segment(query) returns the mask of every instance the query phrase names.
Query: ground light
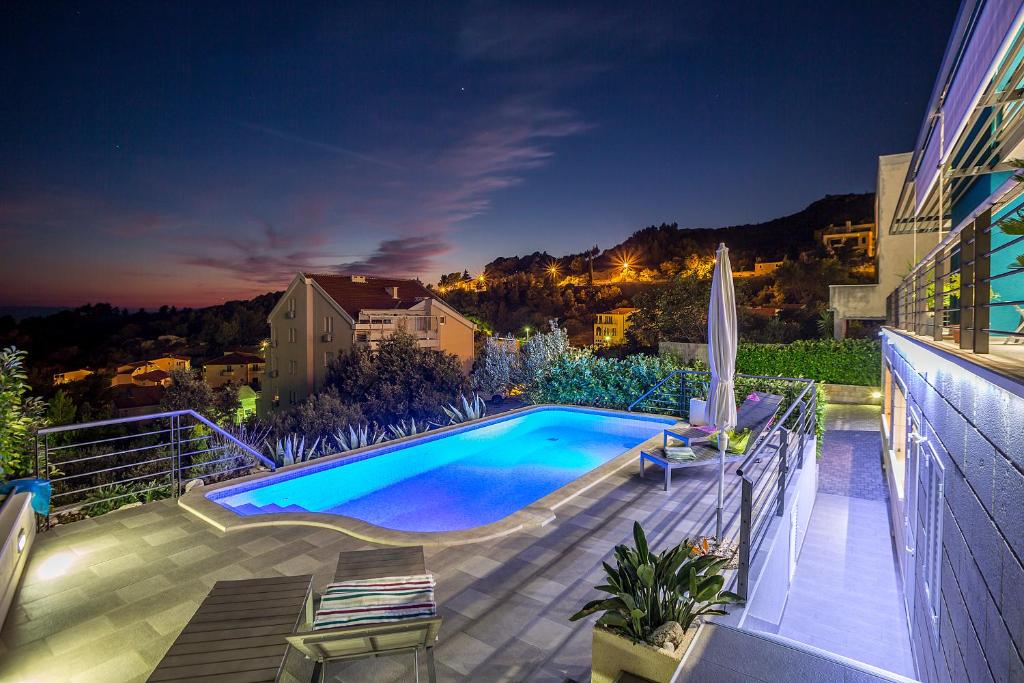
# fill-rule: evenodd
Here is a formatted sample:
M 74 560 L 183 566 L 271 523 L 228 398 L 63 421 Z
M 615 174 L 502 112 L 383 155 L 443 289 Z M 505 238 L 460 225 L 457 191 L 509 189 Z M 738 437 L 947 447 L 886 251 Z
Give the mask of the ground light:
M 69 570 L 76 560 L 74 553 L 70 552 L 62 552 L 54 555 L 43 561 L 36 570 L 35 573 L 38 578 L 44 580 L 52 580 L 64 575 Z

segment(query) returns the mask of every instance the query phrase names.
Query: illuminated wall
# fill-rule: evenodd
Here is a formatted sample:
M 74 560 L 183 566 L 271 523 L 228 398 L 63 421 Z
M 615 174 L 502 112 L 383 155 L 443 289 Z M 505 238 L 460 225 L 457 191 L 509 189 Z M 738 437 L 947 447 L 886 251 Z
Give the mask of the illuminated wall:
M 939 464 L 906 474 L 905 485 L 916 482 L 917 496 L 904 491 L 890 491 L 892 497 L 915 501 L 904 510 L 905 520 L 894 514 L 893 525 L 913 524 L 916 532 L 904 539 L 914 552 L 897 547 L 902 560 L 907 561 L 904 582 L 911 589 L 912 637 L 921 681 L 1024 680 L 1024 570 L 1020 561 L 1024 554 L 1024 385 L 891 331 L 883 332 L 885 362 L 906 392 L 911 440 Z M 942 473 L 933 517 L 921 492 L 933 473 Z M 934 562 L 930 562 L 926 527 L 937 529 Z M 894 431 L 886 435 L 886 447 L 909 436 Z M 929 576 L 931 565 L 938 569 Z M 905 536 L 896 530 L 897 539 Z

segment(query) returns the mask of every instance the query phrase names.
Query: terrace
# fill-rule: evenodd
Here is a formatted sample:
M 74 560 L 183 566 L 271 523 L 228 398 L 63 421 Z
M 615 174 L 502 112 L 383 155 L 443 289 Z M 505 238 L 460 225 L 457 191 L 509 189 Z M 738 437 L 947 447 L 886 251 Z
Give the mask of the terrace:
M 181 508 L 173 498 L 70 523 L 41 533 L 33 548 L 23 585 L 0 635 L 0 679 L 68 681 L 145 680 L 217 580 L 313 574 L 316 589 L 329 582 L 339 552 L 374 546 L 333 530 L 303 526 L 260 527 L 223 532 Z M 634 519 L 644 526 L 655 548 L 714 533 L 718 468 L 694 468 L 675 475 L 671 494 L 662 493 L 658 478 L 639 479 L 633 458 L 614 472 L 559 507 L 553 521 L 483 542 L 426 546 L 427 567 L 437 578 L 437 600 L 444 620 L 436 656 L 440 680 L 511 681 L 583 681 L 589 678 L 592 620 L 570 623 L 567 618 L 592 596 L 614 544 L 629 542 Z M 897 573 L 889 544 L 884 503 L 863 499 L 864 483 L 882 477 L 877 462 L 877 414 L 838 407 L 829 410 L 819 486 L 829 503 L 815 507 L 807 526 L 808 545 L 793 569 L 790 602 L 774 624 L 739 609 L 720 623 L 741 630 L 708 634 L 699 656 L 703 674 L 731 680 L 760 680 L 769 676 L 862 676 L 855 680 L 900 680 L 897 674 L 913 675 Z M 741 568 L 730 580 L 750 582 L 750 594 L 769 570 L 768 531 L 788 518 L 762 515 L 744 499 L 746 485 L 733 464 L 726 471 L 725 536 L 741 543 Z M 329 673 L 333 680 L 413 680 L 411 657 L 391 657 L 336 666 Z M 761 471 L 744 463 L 755 482 L 765 482 L 774 512 L 776 478 L 772 475 L 780 463 L 777 448 L 774 456 L 765 451 Z M 804 468 L 792 467 L 790 477 L 814 474 L 814 440 L 803 443 Z M 753 652 L 761 648 L 772 663 L 734 657 L 738 641 Z M 794 415 L 811 407 L 808 403 L 794 407 Z M 850 437 L 869 440 L 851 446 Z

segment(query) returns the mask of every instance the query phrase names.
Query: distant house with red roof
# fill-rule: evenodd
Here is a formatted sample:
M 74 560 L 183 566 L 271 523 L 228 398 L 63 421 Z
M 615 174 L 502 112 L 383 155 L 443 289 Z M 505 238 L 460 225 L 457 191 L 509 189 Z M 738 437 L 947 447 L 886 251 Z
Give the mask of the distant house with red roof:
M 110 387 L 110 399 L 114 406 L 118 417 L 132 417 L 160 412 L 160 404 L 165 392 L 165 387 L 159 384 L 151 385 L 123 384 Z
M 116 372 L 111 382 L 111 386 L 134 384 L 145 385 L 151 385 L 155 382 L 165 386 L 170 383 L 170 373 L 175 370 L 191 370 L 191 359 L 187 356 L 176 354 L 168 354 L 146 360 L 129 363 L 117 367 Z M 165 375 L 153 375 L 154 372 L 159 372 Z M 140 379 L 145 376 L 148 379 Z
M 277 405 L 287 406 L 300 402 L 323 386 L 329 363 L 339 355 L 360 344 L 372 349 L 401 329 L 413 335 L 421 347 L 450 353 L 458 357 L 467 373 L 471 370 L 474 357 L 474 325 L 417 280 L 353 275 L 298 273 L 269 315 L 271 337 L 267 371 L 260 403 L 262 413 Z

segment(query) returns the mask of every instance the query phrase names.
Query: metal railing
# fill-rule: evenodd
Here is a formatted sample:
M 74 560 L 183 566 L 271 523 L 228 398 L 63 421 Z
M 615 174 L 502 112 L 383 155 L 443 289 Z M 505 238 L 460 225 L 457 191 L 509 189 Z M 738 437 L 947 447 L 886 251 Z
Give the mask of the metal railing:
M 1024 342 L 1024 234 L 1019 234 L 1024 222 L 1024 205 L 993 221 L 991 209 L 987 209 L 949 234 L 911 270 L 887 299 L 887 321 L 892 326 L 910 333 L 937 341 L 949 341 L 963 350 L 981 354 L 990 353 L 992 343 L 1012 344 Z M 1008 307 L 1012 307 L 1011 313 L 1002 313 Z
M 78 508 L 97 510 L 115 509 L 114 502 L 146 501 L 180 495 L 187 480 L 207 477 L 226 478 L 246 473 L 259 464 L 275 470 L 274 461 L 234 435 L 192 410 L 179 410 L 114 419 L 44 428 L 37 432 L 35 443 L 35 476 L 48 479 L 52 485 L 50 520 L 54 515 Z
M 781 412 L 763 436 L 749 448 L 749 452 L 734 473 L 741 478 L 738 542 L 738 569 L 735 576 L 736 592 L 744 598 L 748 597 L 751 571 L 773 521 L 782 516 L 789 498 L 789 485 L 803 465 L 808 443 L 815 444 L 817 433 L 817 391 L 814 380 L 755 375 L 737 374 L 735 380 L 737 396 L 750 391 L 764 391 L 785 394 Z M 711 373 L 701 371 L 677 370 L 666 376 L 630 405 L 628 409 L 671 415 L 689 420 L 689 402 L 692 397 L 706 399 Z

